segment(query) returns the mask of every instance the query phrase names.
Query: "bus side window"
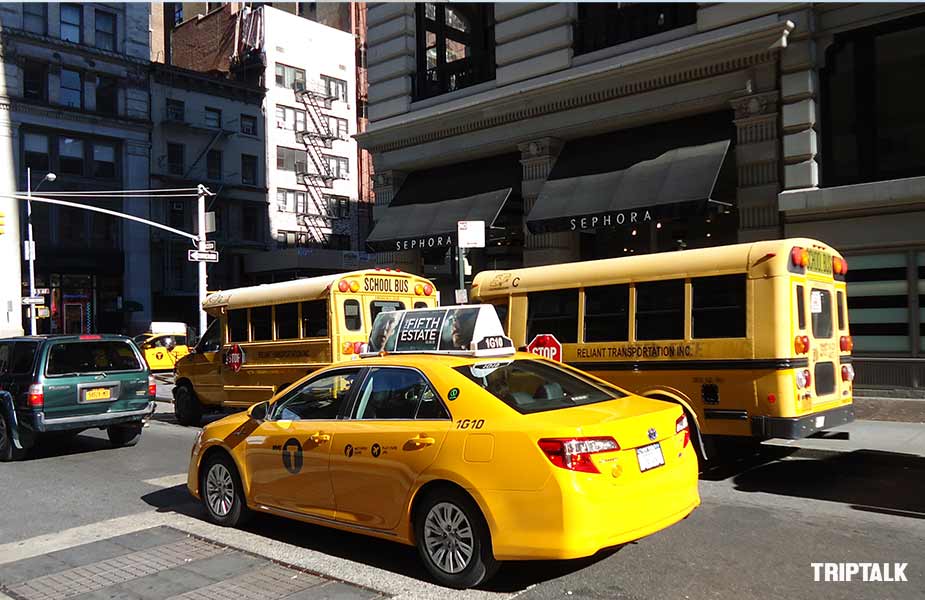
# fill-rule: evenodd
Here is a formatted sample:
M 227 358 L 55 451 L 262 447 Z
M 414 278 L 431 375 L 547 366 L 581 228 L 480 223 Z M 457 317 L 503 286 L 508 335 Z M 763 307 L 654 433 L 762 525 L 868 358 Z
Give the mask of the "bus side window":
M 802 330 L 806 328 L 805 306 L 804 291 L 804 287 L 801 285 L 796 285 L 796 302 L 798 317 L 798 329 Z
M 239 342 L 248 342 L 248 332 L 247 309 L 228 310 L 227 320 L 228 324 L 228 343 Z
M 302 338 L 317 337 L 328 337 L 328 321 L 329 317 L 327 304 L 326 300 L 314 300 L 301 302 Z
M 837 294 L 837 309 L 838 329 L 843 331 L 846 327 L 845 316 L 845 297 L 844 292 L 838 291 Z
M 350 331 L 357 331 L 361 330 L 362 326 L 360 306 L 358 301 L 354 299 L 349 299 L 344 301 L 344 315 L 346 328 Z
M 577 343 L 578 317 L 578 289 L 572 289 L 560 290 L 529 293 L 528 298 L 527 339 L 532 340 L 537 334 L 553 334 L 560 343 Z
M 584 342 L 605 342 L 628 341 L 629 327 L 629 284 L 617 284 L 613 285 L 589 287 L 585 289 L 585 309 Z
M 299 337 L 298 320 L 298 303 L 287 303 L 275 306 L 275 316 L 274 320 L 275 326 L 275 339 L 279 340 L 296 339 Z
M 250 308 L 251 336 L 252 341 L 270 341 L 273 339 L 272 332 L 272 306 L 263 306 L 259 307 Z
M 668 280 L 636 284 L 636 340 L 668 340 L 684 338 L 684 280 Z
M 503 331 L 507 334 L 508 328 L 507 317 L 508 319 L 509 307 L 507 302 L 505 299 L 504 303 L 493 303 L 492 305 L 494 308 L 502 326 Z
M 692 338 L 740 338 L 746 336 L 746 275 L 723 275 L 721 276 L 700 277 L 692 279 Z

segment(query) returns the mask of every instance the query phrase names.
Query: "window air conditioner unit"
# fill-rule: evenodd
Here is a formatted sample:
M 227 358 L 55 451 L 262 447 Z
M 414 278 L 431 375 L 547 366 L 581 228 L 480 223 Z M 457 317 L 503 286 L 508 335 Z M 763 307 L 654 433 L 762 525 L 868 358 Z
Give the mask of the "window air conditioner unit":
M 184 203 L 180 202 L 172 202 L 171 207 L 172 211 L 182 212 L 184 209 Z
M 277 127 L 285 129 L 286 127 L 286 123 L 287 122 L 278 120 L 277 123 Z

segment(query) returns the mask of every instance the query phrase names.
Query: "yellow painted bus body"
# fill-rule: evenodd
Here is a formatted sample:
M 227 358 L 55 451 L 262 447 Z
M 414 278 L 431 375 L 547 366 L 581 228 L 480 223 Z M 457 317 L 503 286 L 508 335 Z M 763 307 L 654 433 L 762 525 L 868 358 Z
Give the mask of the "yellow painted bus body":
M 802 238 L 749 243 L 702 249 L 479 273 L 472 283 L 474 301 L 494 304 L 506 321 L 508 334 L 517 346 L 527 346 L 536 334 L 547 333 L 540 323 L 530 323 L 530 298 L 535 294 L 552 291 L 574 291 L 578 298 L 573 332 L 566 326 L 564 331 L 573 338 L 562 343 L 563 361 L 636 393 L 676 401 L 692 415 L 701 434 L 787 438 L 799 438 L 853 420 L 851 347 L 844 272 L 847 264 L 836 250 L 818 241 Z M 693 294 L 707 277 L 739 277 L 745 287 L 742 335 L 735 337 L 696 337 L 693 333 Z M 637 287 L 654 282 L 677 282 L 679 293 L 683 287 L 683 335 L 670 339 L 641 340 L 638 335 Z M 586 294 L 598 286 L 627 286 L 626 334 L 622 339 L 587 342 L 588 337 L 600 338 L 602 333 L 586 331 Z M 799 351 L 800 344 L 805 335 L 809 351 Z M 831 322 L 831 332 L 824 331 L 826 316 Z M 799 385 L 807 373 L 811 380 Z M 737 318 L 731 310 L 728 319 Z

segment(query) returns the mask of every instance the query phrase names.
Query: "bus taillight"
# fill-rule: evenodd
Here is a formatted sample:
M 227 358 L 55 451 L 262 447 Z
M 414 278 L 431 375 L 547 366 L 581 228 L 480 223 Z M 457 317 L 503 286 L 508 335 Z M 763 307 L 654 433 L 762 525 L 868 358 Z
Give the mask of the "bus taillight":
M 855 375 L 854 370 L 852 365 L 842 365 L 841 371 L 842 381 L 849 383 L 853 382 Z
M 841 352 L 851 352 L 853 349 L 853 340 L 851 336 L 841 336 L 839 342 Z
M 812 384 L 812 378 L 811 374 L 809 370 L 805 370 L 801 371 L 797 371 L 796 376 L 796 382 L 799 389 L 809 388 Z
M 794 340 L 794 349 L 797 354 L 809 353 L 810 343 L 808 336 L 803 336 L 796 336 Z

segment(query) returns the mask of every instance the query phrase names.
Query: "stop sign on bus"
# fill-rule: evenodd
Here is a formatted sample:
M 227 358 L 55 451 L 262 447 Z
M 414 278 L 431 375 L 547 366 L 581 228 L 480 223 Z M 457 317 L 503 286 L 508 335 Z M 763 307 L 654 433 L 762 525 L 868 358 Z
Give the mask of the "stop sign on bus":
M 562 344 L 551 334 L 540 334 L 535 336 L 533 340 L 527 345 L 527 351 L 548 359 L 562 362 L 563 358 Z

